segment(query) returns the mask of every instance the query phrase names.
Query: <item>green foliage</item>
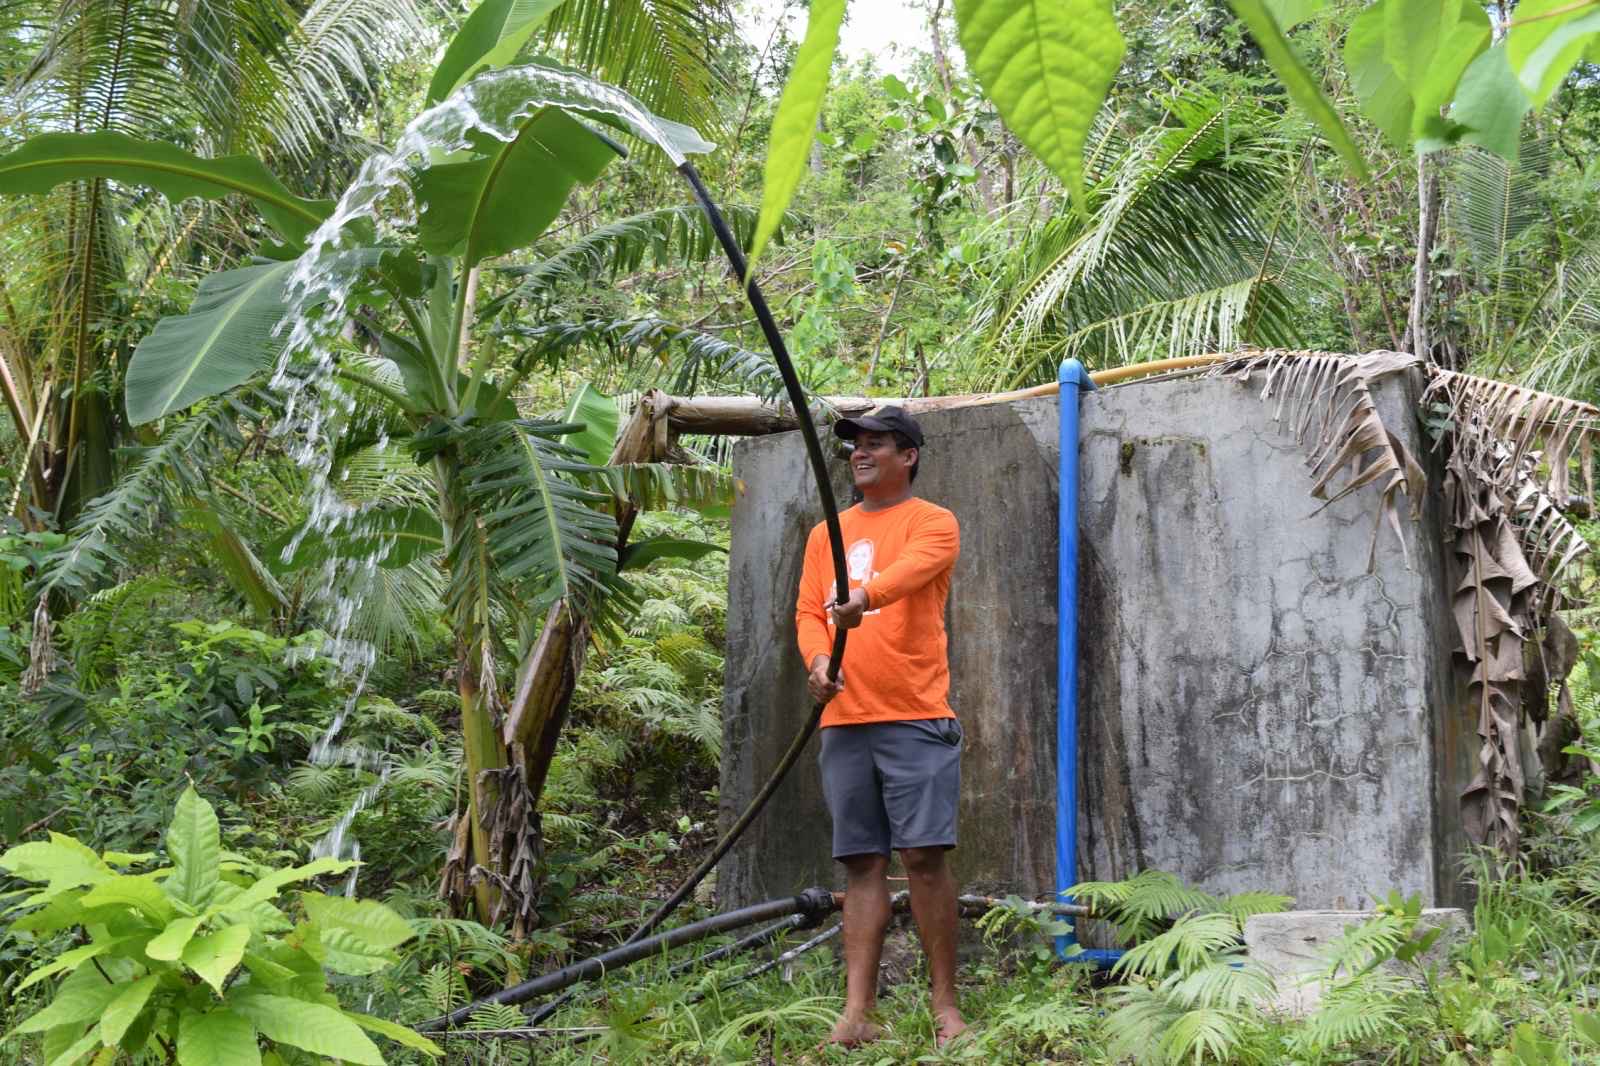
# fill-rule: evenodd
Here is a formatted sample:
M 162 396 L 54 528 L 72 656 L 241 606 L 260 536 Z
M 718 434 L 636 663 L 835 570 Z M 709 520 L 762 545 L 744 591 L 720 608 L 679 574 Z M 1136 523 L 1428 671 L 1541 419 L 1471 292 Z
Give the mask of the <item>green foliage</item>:
M 452 39 L 434 72 L 428 87 L 426 102 L 432 104 L 441 101 L 483 69 L 509 65 L 529 39 L 565 0 L 486 0 L 476 6 Z
M 439 1056 L 436 1045 L 400 1026 L 344 1011 L 328 990 L 328 972 L 365 975 L 396 962 L 394 949 L 414 936 L 410 926 L 381 904 L 301 892 L 302 918 L 296 922 L 275 902 L 284 888 L 352 865 L 332 858 L 274 871 L 224 853 L 216 811 L 191 788 L 180 796 L 164 840 L 169 866 L 138 874 L 117 869 L 147 866 L 155 856 L 99 855 L 70 837 L 52 833 L 50 842 L 17 845 L 0 856 L 0 867 L 24 881 L 44 884 L 11 902 L 12 928 L 38 937 L 78 928 L 89 942 L 36 968 L 18 988 L 64 973 L 50 1004 L 17 1024 L 12 1034 L 45 1033 L 46 1047 L 70 1047 L 52 1062 L 70 1066 L 101 1047 L 112 1049 L 95 1060 L 108 1062 L 118 1049 L 133 1056 L 164 1049 L 181 1063 L 220 1066 L 261 1062 L 257 1035 L 274 1044 L 354 1063 L 382 1064 L 383 1056 L 362 1030 L 371 1029 L 412 1049 Z
M 1107 0 L 1020 0 L 955 0 L 961 42 L 978 81 L 1011 130 L 1061 179 L 1081 212 L 1087 214 L 1088 202 L 1084 193 L 1083 158 L 1090 131 L 1124 55 L 1124 43 Z
M 239 193 L 252 201 L 282 237 L 298 243 L 329 214 L 332 204 L 297 197 L 259 161 L 246 155 L 206 159 L 172 145 L 140 140 L 117 132 L 40 134 L 0 159 L 0 193 L 44 193 L 61 183 L 88 178 L 104 178 L 132 184 L 149 185 L 175 201 L 194 196 L 212 198 Z
M 285 340 L 274 332 L 286 309 L 285 285 L 294 265 L 292 261 L 264 263 L 220 272 L 205 278 L 187 315 L 163 318 L 135 349 L 126 380 L 128 415 L 134 426 L 153 421 L 241 385 L 271 363 L 281 351 Z
M 767 154 L 761 210 L 749 256 L 752 269 L 783 219 L 805 168 L 827 86 L 846 5 L 845 0 L 817 0 L 809 9 L 806 36 L 797 55 L 772 124 L 772 134 Z

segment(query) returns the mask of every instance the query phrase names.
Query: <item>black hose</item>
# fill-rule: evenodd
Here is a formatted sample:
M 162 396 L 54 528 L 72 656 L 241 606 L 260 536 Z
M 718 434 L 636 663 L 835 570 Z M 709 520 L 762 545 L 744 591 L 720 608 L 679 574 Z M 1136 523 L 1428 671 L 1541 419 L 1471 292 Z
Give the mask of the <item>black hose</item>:
M 796 896 L 779 898 L 703 919 L 646 939 L 622 945 L 610 951 L 526 981 L 475 1001 L 447 1014 L 414 1026 L 418 1032 L 430 1032 L 456 1025 L 484 1007 L 501 1004 L 514 1005 L 561 990 L 581 981 L 593 979 L 651 956 L 709 936 L 797 913 L 819 918 L 837 909 L 833 892 L 814 887 Z
M 693 958 L 680 961 L 667 969 L 666 977 L 671 978 L 691 969 L 707 965 L 760 946 L 775 939 L 789 930 L 813 926 L 820 917 L 803 914 L 791 915 L 729 944 Z M 531 1011 L 525 1024 L 530 1027 L 537 1026 L 580 995 L 580 989 L 573 987 L 557 997 Z
M 815 888 L 794 899 L 795 906 L 732 921 L 764 907 L 783 904 L 772 901 L 709 918 L 646 940 L 642 940 L 683 903 L 751 824 L 795 764 L 818 727 L 824 706 L 817 702 L 764 785 L 700 865 L 685 880 L 617 949 L 509 988 L 415 1027 L 423 1033 L 457 1024 L 485 1005 L 522 1003 L 605 973 L 607 969 L 629 964 L 652 953 L 778 915 L 816 909 L 814 905 L 801 905 L 797 902 L 816 893 L 826 894 L 831 909 L 832 895 Z M 839 603 L 849 598 L 849 582 L 837 505 L 814 422 L 805 395 L 772 313 L 748 268 L 741 246 L 691 163 L 686 161 L 678 168 L 692 189 L 743 288 L 772 352 L 799 426 L 823 507 Z M 837 680 L 845 651 L 847 630 L 836 628 L 828 672 L 829 681 Z
M 834 569 L 838 602 L 842 603 L 849 597 L 849 583 L 837 506 L 817 434 L 806 399 L 781 335 L 762 294 L 750 272 L 738 241 L 710 196 L 692 163 L 686 162 L 678 168 L 695 193 L 744 290 L 774 356 L 796 416 L 822 502 Z M 815 703 L 806 723 L 798 731 L 765 784 L 708 855 L 660 907 L 642 923 L 625 942 L 632 943 L 651 932 L 685 900 L 731 848 L 764 807 L 794 765 L 817 729 L 824 706 Z M 836 632 L 827 676 L 836 681 L 845 651 L 846 630 L 840 626 Z

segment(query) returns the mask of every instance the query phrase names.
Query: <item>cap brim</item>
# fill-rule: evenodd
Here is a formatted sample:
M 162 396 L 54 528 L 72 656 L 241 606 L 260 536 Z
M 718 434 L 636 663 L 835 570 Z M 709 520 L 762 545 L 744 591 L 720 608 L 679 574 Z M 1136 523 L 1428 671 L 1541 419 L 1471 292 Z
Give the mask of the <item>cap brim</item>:
M 871 416 L 862 416 L 857 418 L 845 418 L 837 420 L 833 423 L 833 431 L 840 439 L 853 440 L 861 431 L 884 432 L 894 432 L 893 427 L 879 419 Z

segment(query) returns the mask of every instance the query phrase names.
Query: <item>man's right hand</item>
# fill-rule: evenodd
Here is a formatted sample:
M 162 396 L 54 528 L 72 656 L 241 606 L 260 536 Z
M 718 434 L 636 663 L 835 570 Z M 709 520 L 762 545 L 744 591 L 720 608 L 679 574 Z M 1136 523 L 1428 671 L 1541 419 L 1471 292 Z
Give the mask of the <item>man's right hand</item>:
M 824 705 L 844 689 L 844 677 L 842 669 L 837 679 L 830 681 L 828 677 L 828 669 L 831 661 L 829 657 L 819 655 L 813 660 L 807 681 L 808 691 L 814 702 Z

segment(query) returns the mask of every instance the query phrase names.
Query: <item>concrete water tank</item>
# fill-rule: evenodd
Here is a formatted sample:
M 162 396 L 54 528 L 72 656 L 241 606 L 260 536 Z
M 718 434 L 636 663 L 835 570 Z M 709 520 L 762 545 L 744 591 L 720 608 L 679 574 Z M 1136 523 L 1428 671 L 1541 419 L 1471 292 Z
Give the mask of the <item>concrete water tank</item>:
M 1394 888 L 1440 906 L 1464 899 L 1459 861 L 1467 846 L 1457 799 L 1471 777 L 1477 740 L 1452 659 L 1449 556 L 1442 538 L 1436 468 L 1417 523 L 1404 526 L 1410 566 L 1390 531 L 1380 536 L 1374 569 L 1367 568 L 1377 489 L 1362 489 L 1318 514 L 1304 453 L 1259 398 L 1261 380 L 1189 378 L 1106 389 L 1083 397 L 1081 443 L 1079 878 L 1106 881 L 1156 867 L 1212 892 L 1282 891 L 1300 908 L 1362 909 Z M 957 514 L 964 542 L 948 605 L 953 703 L 968 736 L 955 871 L 965 890 L 1048 898 L 1055 890 L 1057 399 L 1045 398 L 927 413 L 918 492 Z M 805 536 L 822 515 L 797 433 L 744 440 L 734 448 L 734 468 L 746 491 L 733 510 L 721 797 L 724 828 L 762 783 L 809 710 L 791 619 Z M 731 907 L 821 884 L 841 887 L 812 748 L 717 874 L 719 905 Z M 1429 451 L 1414 411 L 1420 383 L 1397 375 L 1375 390 L 1386 425 L 1420 458 Z M 848 500 L 846 470 L 836 455 L 833 473 L 841 504 Z

